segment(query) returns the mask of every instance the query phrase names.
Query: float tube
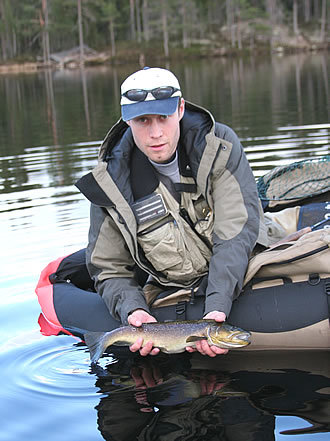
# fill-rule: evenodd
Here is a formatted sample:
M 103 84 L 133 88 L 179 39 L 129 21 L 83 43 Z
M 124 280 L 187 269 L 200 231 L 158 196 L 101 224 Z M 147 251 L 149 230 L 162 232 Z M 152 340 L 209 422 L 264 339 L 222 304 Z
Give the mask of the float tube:
M 329 305 L 330 301 L 330 278 L 320 279 L 316 284 L 311 276 L 308 281 L 292 283 L 285 280 L 283 285 L 257 289 L 246 288 L 234 302 L 227 322 L 252 332 L 252 344 L 243 350 L 274 349 L 330 349 Z M 66 257 L 51 262 L 42 272 L 36 290 L 42 312 L 39 318 L 40 331 L 45 335 L 71 334 L 82 338 L 85 331 L 109 331 L 121 325 L 110 314 L 101 296 L 94 292 L 84 261 L 86 251 L 83 249 Z M 171 320 L 192 320 L 201 318 L 203 314 L 204 296 L 195 295 L 193 302 L 182 302 L 177 305 L 151 309 L 151 311 L 158 321 Z
M 329 322 L 330 300 L 330 277 L 321 278 L 312 273 L 306 281 L 292 283 L 287 277 L 283 277 L 283 284 L 255 289 L 248 284 L 237 299 L 233 303 L 228 322 L 252 332 L 251 345 L 243 350 L 305 349 L 330 350 L 330 331 Z M 40 331 L 45 335 L 57 335 L 63 333 L 74 335 L 83 339 L 83 334 L 87 331 L 96 331 L 107 332 L 121 325 L 110 314 L 101 296 L 95 292 L 85 264 L 85 248 L 70 255 L 51 262 L 42 272 L 36 290 L 42 312 L 39 318 Z M 192 300 L 183 302 L 170 306 L 151 308 L 151 312 L 158 321 L 173 320 L 193 320 L 202 318 L 205 298 L 197 292 Z M 144 275 L 140 274 L 140 283 L 143 284 Z
M 307 274 L 306 280 L 294 282 L 284 276 L 282 284 L 255 289 L 250 283 L 245 287 L 240 295 L 233 303 L 228 322 L 251 332 L 251 344 L 243 350 L 330 350 L 330 329 L 329 324 L 330 302 L 330 261 L 328 276 L 322 279 L 316 274 Z M 41 274 L 36 290 L 42 312 L 39 317 L 41 332 L 45 335 L 71 334 L 82 338 L 86 331 L 107 332 L 122 325 L 111 316 L 101 296 L 95 292 L 85 264 L 85 248 L 68 256 L 60 258 L 48 264 Z M 292 185 L 297 188 L 297 177 L 291 174 L 306 168 L 318 166 L 318 170 L 313 170 L 314 180 L 318 186 L 312 198 L 303 199 L 304 193 L 299 194 L 299 203 L 302 207 L 298 225 L 298 229 L 317 223 L 321 219 L 330 219 L 330 203 L 325 201 L 329 200 L 329 172 L 330 156 L 313 161 L 300 161 L 271 174 L 271 178 L 282 176 L 284 172 L 294 177 Z M 197 292 L 192 300 L 179 303 L 173 306 L 151 308 L 151 312 L 158 321 L 173 320 L 191 320 L 200 319 L 203 315 L 204 297 Z M 261 182 L 266 189 L 264 197 L 259 184 L 259 193 L 265 209 L 270 202 L 266 193 L 272 180 L 263 178 Z M 138 282 L 143 286 L 147 275 L 137 272 Z M 324 176 L 319 188 L 321 169 Z M 293 201 L 297 202 L 297 192 Z M 270 194 L 275 194 L 273 187 Z M 318 202 L 321 194 L 322 202 Z M 287 199 L 286 204 L 292 202 Z

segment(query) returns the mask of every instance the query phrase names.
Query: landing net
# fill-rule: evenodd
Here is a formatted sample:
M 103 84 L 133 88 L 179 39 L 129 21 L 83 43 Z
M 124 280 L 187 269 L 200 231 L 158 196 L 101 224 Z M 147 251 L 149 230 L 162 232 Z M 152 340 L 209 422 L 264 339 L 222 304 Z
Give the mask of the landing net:
M 258 179 L 257 184 L 260 199 L 263 201 L 290 201 L 303 199 L 324 193 L 330 190 L 330 155 L 314 159 L 308 159 L 292 163 L 290 165 L 280 166 L 275 168 Z

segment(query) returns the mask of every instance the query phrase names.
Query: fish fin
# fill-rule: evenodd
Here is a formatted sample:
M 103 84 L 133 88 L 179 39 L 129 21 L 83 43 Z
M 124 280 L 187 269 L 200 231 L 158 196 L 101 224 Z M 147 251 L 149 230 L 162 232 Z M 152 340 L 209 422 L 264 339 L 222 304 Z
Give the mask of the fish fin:
M 189 336 L 186 340 L 187 343 L 193 342 L 201 340 L 207 340 L 207 337 L 197 336 Z
M 113 344 L 117 346 L 127 346 L 131 344 L 130 342 L 122 340 L 118 340 L 113 343 Z
M 84 334 L 84 340 L 90 352 L 91 363 L 97 363 L 97 362 L 102 355 L 105 349 L 106 349 L 104 337 L 106 333 L 102 332 L 91 332 Z

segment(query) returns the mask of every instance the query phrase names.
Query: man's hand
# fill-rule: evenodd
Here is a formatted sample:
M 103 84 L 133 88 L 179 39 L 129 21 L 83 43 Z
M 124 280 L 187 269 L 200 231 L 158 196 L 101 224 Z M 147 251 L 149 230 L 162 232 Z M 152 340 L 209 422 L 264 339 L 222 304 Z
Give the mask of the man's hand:
M 189 373 L 189 377 L 195 384 L 199 382 L 201 390 L 201 395 L 210 395 L 217 391 L 221 390 L 228 382 L 228 378 L 221 374 L 208 370 L 196 370 L 192 369 Z
M 136 388 L 142 388 L 144 389 L 148 388 L 153 387 L 163 382 L 163 378 L 160 370 L 158 366 L 151 363 L 151 359 L 147 359 L 138 365 L 136 365 L 131 368 L 131 376 L 135 383 Z
M 189 352 L 193 352 L 197 351 L 201 353 L 203 355 L 207 355 L 211 357 L 215 357 L 216 355 L 223 354 L 227 354 L 229 350 L 220 348 L 214 345 L 210 346 L 206 340 L 201 340 L 196 342 L 196 349 L 191 347 L 187 347 L 186 350 Z M 222 312 L 218 311 L 212 311 L 204 316 L 203 319 L 212 319 L 218 322 L 223 322 L 226 318 L 226 314 Z
M 140 351 L 140 355 L 144 356 L 149 355 L 156 355 L 160 352 L 160 348 L 154 348 L 152 340 L 144 343 L 142 336 L 136 340 L 136 342 L 128 348 L 133 352 Z M 128 317 L 128 323 L 133 326 L 140 327 L 144 323 L 150 323 L 158 321 L 147 312 L 141 309 L 137 309 L 131 313 Z
M 212 320 L 212 319 L 218 322 L 224 322 L 226 319 L 226 314 L 222 312 L 216 311 L 212 311 L 204 316 L 203 319 L 207 319 Z
M 156 322 L 157 320 L 146 311 L 142 309 L 138 309 L 134 311 L 128 316 L 128 322 L 129 324 L 134 326 L 139 327 L 143 324 L 141 323 L 147 323 Z

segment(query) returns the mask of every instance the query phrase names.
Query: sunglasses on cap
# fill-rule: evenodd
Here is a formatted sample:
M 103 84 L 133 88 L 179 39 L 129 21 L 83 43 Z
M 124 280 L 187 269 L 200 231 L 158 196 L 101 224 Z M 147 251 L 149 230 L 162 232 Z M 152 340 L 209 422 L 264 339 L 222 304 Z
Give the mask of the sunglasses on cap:
M 161 100 L 170 98 L 175 92 L 180 91 L 180 89 L 175 88 L 171 86 L 165 86 L 161 87 L 155 88 L 151 90 L 139 89 L 133 89 L 129 90 L 121 95 L 125 97 L 131 101 L 139 102 L 145 100 L 149 92 L 150 93 L 151 93 L 153 97 L 157 100 Z

